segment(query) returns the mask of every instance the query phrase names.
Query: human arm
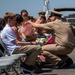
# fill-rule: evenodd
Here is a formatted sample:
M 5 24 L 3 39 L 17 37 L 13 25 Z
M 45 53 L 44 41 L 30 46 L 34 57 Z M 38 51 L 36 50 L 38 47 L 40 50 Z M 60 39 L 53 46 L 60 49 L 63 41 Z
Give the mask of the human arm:
M 28 21 L 31 25 L 37 28 L 43 28 L 43 24 L 35 23 L 34 23 L 30 21 Z
M 16 26 L 12 26 L 13 29 L 16 36 L 19 41 L 21 41 L 22 40 L 18 31 L 17 27 Z
M 31 41 L 36 39 L 35 34 L 34 27 L 32 25 L 28 24 L 27 26 L 23 27 L 20 31 L 21 35 L 24 40 L 28 40 Z
M 7 38 L 8 38 L 8 42 L 12 42 L 11 43 L 19 46 L 30 45 L 31 45 L 31 42 L 24 42 L 17 40 L 16 36 L 13 30 L 14 29 L 9 29 L 6 34 Z M 38 43 L 35 42 L 32 42 L 34 45 Z
M 17 45 L 20 46 L 31 45 L 37 45 L 37 42 L 23 42 L 19 41 L 16 39 L 11 42 L 13 42 Z
M 41 21 L 41 17 L 38 17 L 38 18 L 35 23 L 41 24 L 42 20 Z
M 33 38 L 35 37 L 30 34 L 31 35 L 25 35 L 25 33 L 21 31 L 21 35 L 24 40 L 31 40 L 33 36 Z
M 20 30 L 20 33 L 23 39 L 26 39 L 26 37 L 24 33 L 23 34 L 22 30 Z
M 48 29 L 52 30 L 52 26 L 54 24 L 50 22 L 42 24 L 34 23 L 30 21 L 28 21 L 30 24 L 36 28 Z

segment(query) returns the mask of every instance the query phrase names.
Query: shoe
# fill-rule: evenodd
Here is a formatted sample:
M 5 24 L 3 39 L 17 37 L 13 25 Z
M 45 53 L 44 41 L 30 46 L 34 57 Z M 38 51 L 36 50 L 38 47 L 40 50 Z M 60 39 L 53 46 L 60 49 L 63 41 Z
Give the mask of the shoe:
M 44 63 L 42 62 L 36 62 L 35 65 L 36 67 L 40 68 L 44 67 Z
M 53 68 L 57 69 L 61 69 L 65 66 L 63 65 L 66 65 L 66 62 L 62 60 Z
M 73 64 L 73 60 L 70 58 L 69 58 L 65 61 L 66 63 L 64 66 L 65 68 L 69 67 Z
M 33 73 L 34 71 L 33 67 L 28 65 L 24 63 L 23 63 L 19 66 L 24 70 L 22 71 L 26 71 L 30 73 Z
M 34 68 L 34 72 L 37 73 L 42 73 L 43 72 L 42 69 L 35 66 Z

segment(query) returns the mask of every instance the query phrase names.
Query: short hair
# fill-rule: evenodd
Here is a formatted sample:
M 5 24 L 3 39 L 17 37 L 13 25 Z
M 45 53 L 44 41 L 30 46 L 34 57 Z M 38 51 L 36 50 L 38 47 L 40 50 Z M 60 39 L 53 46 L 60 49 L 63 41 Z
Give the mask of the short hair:
M 20 14 L 16 14 L 16 21 L 17 23 L 21 23 L 23 20 L 22 16 Z
M 28 15 L 28 11 L 24 9 L 20 11 L 22 12 L 20 14 L 22 15 L 23 12 L 26 12 Z
M 15 16 L 15 14 L 11 12 L 6 12 L 4 16 L 4 20 L 7 22 L 8 19 L 13 19 Z

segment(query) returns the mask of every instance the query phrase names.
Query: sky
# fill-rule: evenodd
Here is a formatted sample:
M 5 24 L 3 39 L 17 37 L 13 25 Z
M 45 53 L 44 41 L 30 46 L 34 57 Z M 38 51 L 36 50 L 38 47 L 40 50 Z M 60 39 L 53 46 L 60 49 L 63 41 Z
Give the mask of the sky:
M 19 15 L 22 9 L 26 9 L 28 12 L 30 16 L 34 16 L 36 19 L 38 16 L 38 12 L 45 10 L 44 9 L 44 0 L 0 0 L 0 17 L 3 17 L 6 12 L 12 12 L 16 14 L 17 13 L 19 13 Z M 49 7 L 50 11 L 51 10 L 55 8 L 69 7 L 75 7 L 75 0 L 49 0 L 50 4 L 49 2 L 50 6 L 49 4 L 50 9 Z M 73 12 L 62 12 L 62 14 L 67 15 L 70 13 L 75 13 Z

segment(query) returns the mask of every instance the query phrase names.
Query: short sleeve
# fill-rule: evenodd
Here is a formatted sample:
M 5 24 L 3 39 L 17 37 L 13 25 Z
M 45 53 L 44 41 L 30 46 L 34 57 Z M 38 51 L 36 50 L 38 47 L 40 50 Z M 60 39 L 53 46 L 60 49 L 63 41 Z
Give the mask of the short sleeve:
M 8 38 L 11 42 L 12 41 L 16 39 L 16 36 L 13 29 L 9 29 L 8 31 L 7 29 L 6 37 L 7 35 L 7 40 Z

